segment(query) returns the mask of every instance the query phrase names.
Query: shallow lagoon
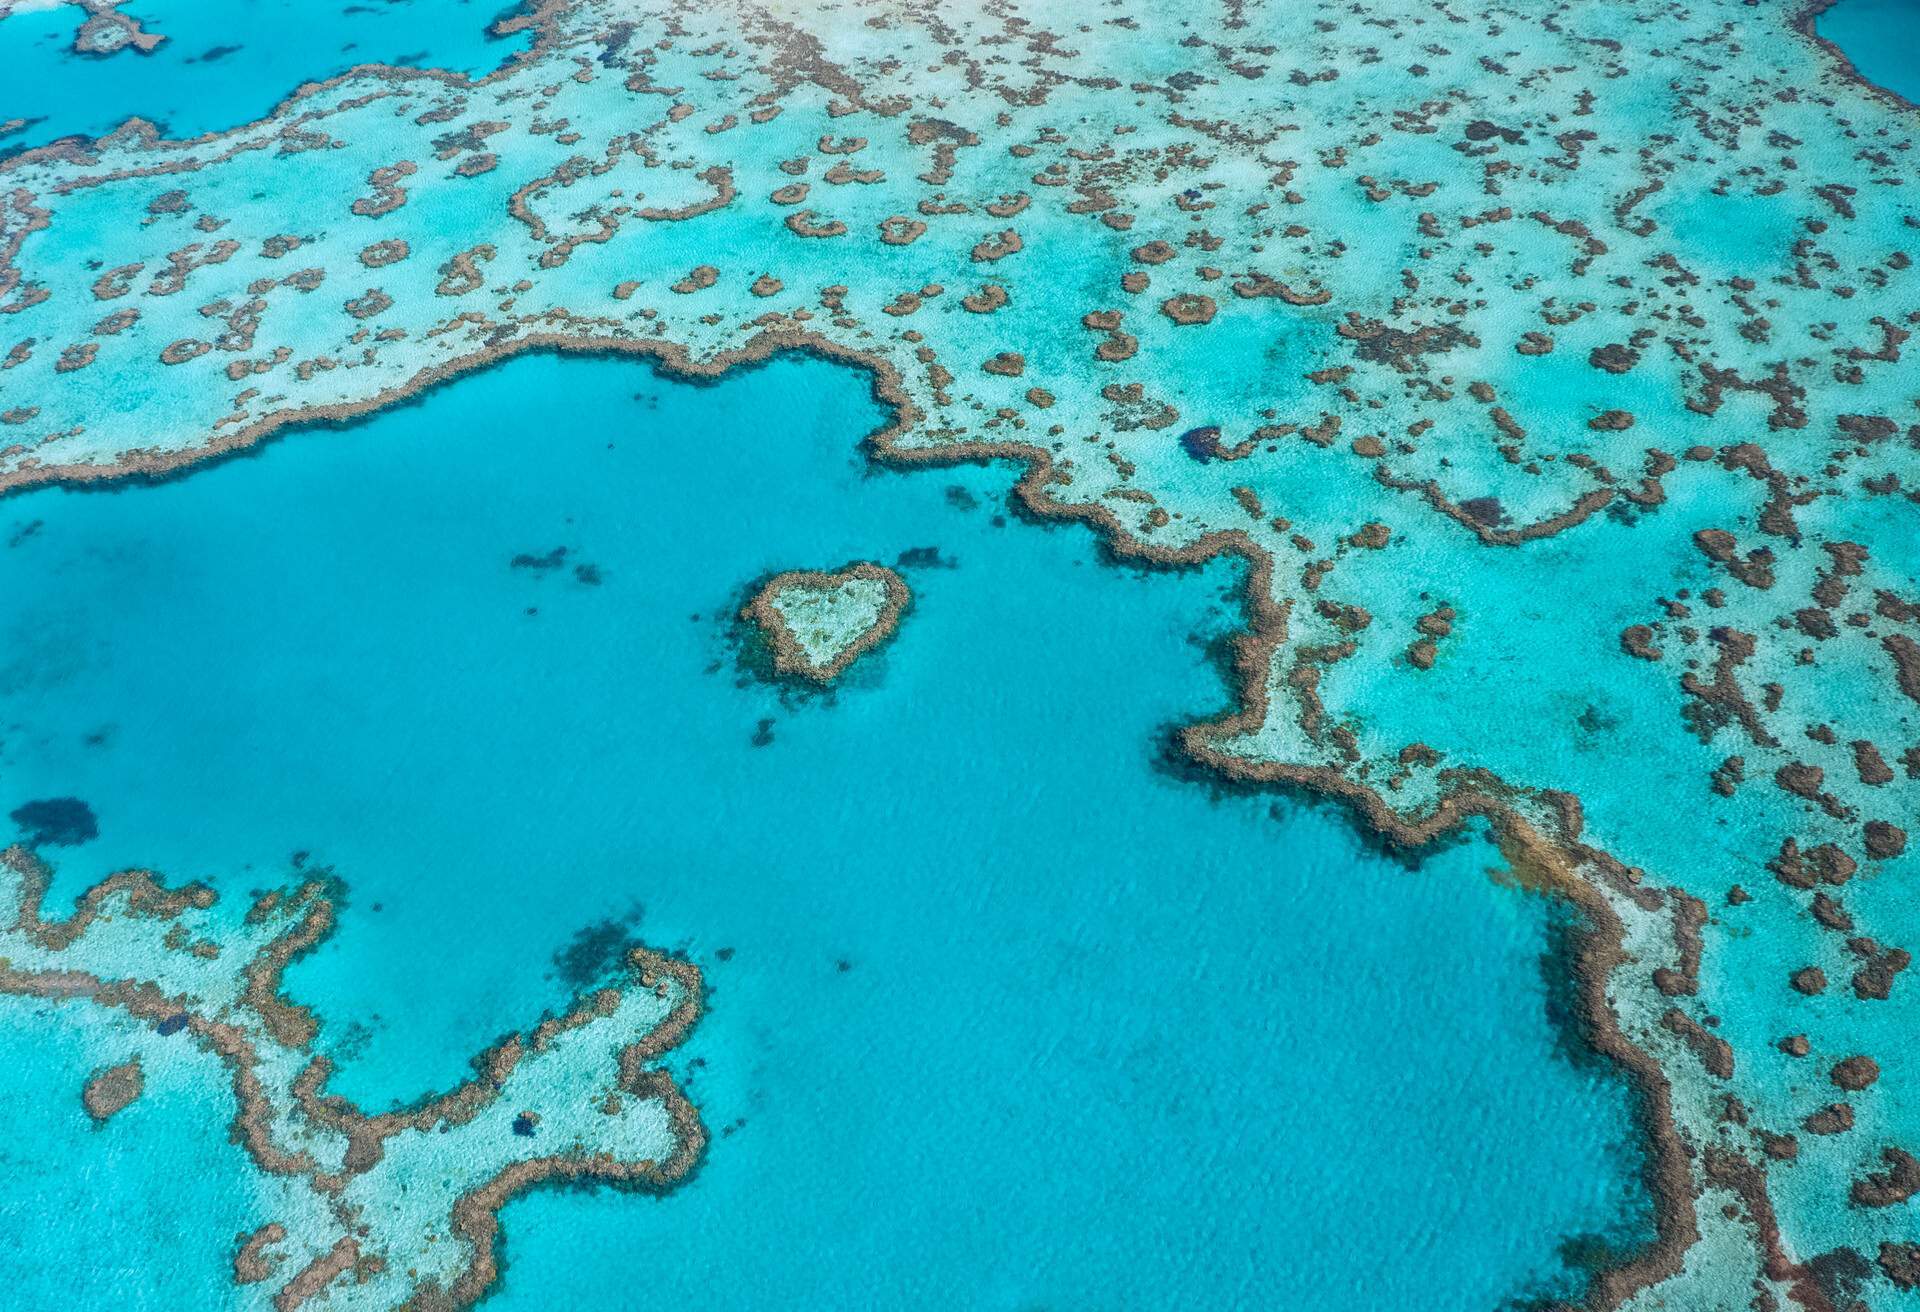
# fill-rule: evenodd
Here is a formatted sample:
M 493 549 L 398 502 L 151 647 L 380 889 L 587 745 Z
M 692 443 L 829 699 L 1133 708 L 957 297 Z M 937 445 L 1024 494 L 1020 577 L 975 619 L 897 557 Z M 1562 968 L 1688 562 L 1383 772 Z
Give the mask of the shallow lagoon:
M 0 508 L 0 815 L 30 798 L 80 796 L 99 814 L 100 838 L 56 853 L 62 896 L 127 863 L 210 880 L 232 897 L 288 879 L 295 851 L 336 868 L 351 888 L 339 935 L 288 979 L 325 1017 L 340 1091 L 379 1107 L 455 1082 L 472 1052 L 588 983 L 627 935 L 688 952 L 708 975 L 713 1009 L 674 1064 L 716 1136 L 698 1176 L 664 1200 L 547 1192 L 510 1205 L 503 1308 L 626 1306 L 638 1295 L 694 1307 L 1283 1305 L 1308 1287 L 1321 1307 L 1488 1308 L 1513 1295 L 1578 1292 L 1559 1239 L 1646 1231 L 1625 1091 L 1606 1068 L 1572 1062 L 1550 1015 L 1549 904 L 1486 878 L 1498 854 L 1478 839 L 1433 854 L 1415 871 L 1370 850 L 1339 815 L 1270 796 L 1216 795 L 1159 763 L 1160 730 L 1224 702 L 1209 644 L 1234 626 L 1232 569 L 1147 574 L 1104 564 L 1090 532 L 1026 525 L 1005 512 L 1009 468 L 877 472 L 854 445 L 882 419 L 858 374 L 789 359 L 702 388 L 667 382 L 630 363 L 541 357 L 516 361 L 346 430 L 309 432 L 161 486 L 21 495 Z M 731 614 L 757 577 L 907 553 L 914 602 L 897 637 L 826 697 L 798 697 L 743 674 Z M 0 1250 L 0 1275 L 77 1306 L 125 1306 L 110 1289 L 72 1296 L 52 1245 Z M 81 1078 L 50 1049 L 42 1087 L 77 1104 Z M 229 1297 L 224 1257 L 192 1300 L 154 1295 L 168 1310 Z M 64 1118 L 80 1161 L 115 1139 Z
M 193 1057 L 127 1021 L 97 1022 L 100 1014 L 8 998 L 0 1007 L 0 1180 L 0 1270 L 8 1308 L 196 1309 L 233 1301 L 217 1288 L 230 1272 L 233 1235 L 263 1223 L 254 1213 L 247 1156 L 226 1134 L 236 1105 L 215 1061 Z M 137 1055 L 143 1057 L 144 1093 L 105 1127 L 95 1129 L 83 1107 L 80 1087 L 90 1070 Z
M 70 4 L 15 15 L 0 22 L 0 66 L 9 70 L 0 88 L 0 124 L 18 116 L 30 120 L 20 131 L 0 135 L 0 156 L 67 136 L 100 136 L 136 115 L 159 124 L 165 136 L 187 138 L 234 127 L 265 115 L 304 82 L 323 79 L 360 63 L 380 62 L 484 76 L 531 42 L 525 33 L 499 39 L 487 35 L 495 20 L 514 9 L 506 0 L 331 0 L 316 5 L 298 0 L 134 0 L 121 10 L 166 40 L 148 54 L 128 47 L 107 56 L 77 54 L 70 48 L 85 13 Z

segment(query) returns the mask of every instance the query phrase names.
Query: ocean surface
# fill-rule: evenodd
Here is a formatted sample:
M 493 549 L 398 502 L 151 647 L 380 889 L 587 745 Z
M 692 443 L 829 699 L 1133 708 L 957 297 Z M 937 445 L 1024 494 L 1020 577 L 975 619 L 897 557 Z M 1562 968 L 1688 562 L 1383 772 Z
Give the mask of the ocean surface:
M 1290 796 L 1223 791 L 1169 759 L 1168 727 L 1223 710 L 1222 644 L 1238 623 L 1233 564 L 1174 574 L 1114 565 L 1085 529 L 1027 523 L 1006 504 L 1011 467 L 889 472 L 864 461 L 857 440 L 883 420 L 857 373 L 795 358 L 696 387 L 622 361 L 519 359 L 352 427 L 313 429 L 161 485 L 11 496 L 0 513 L 0 813 L 56 798 L 85 802 L 99 837 L 55 849 L 58 905 L 112 869 L 205 879 L 234 901 L 325 867 L 349 888 L 338 934 L 288 978 L 323 1017 L 336 1090 L 380 1110 L 457 1083 L 475 1051 L 603 981 L 632 941 L 686 953 L 706 972 L 712 1010 L 669 1063 L 715 1136 L 700 1172 L 663 1198 L 548 1189 L 506 1207 L 506 1273 L 487 1305 L 531 1311 L 674 1301 L 689 1308 L 1293 1306 L 1482 1309 L 1579 1293 L 1588 1265 L 1626 1252 L 1650 1230 L 1628 1091 L 1566 1025 L 1565 908 L 1512 887 L 1482 832 L 1407 861 L 1379 851 L 1338 811 Z M 9 997 L 0 1024 L 0 1305 L 96 1309 L 261 1306 L 275 1287 L 232 1285 L 234 1237 L 274 1218 L 228 1129 L 231 1091 L 141 1026 Z M 167 40 L 154 54 L 73 55 L 77 10 L 65 6 L 0 22 L 2 154 L 144 116 L 185 137 L 259 117 L 300 83 L 369 59 L 485 74 L 527 42 L 486 36 L 498 6 L 446 0 L 320 8 L 219 2 L 131 9 Z M 1355 689 L 1362 665 L 1330 671 L 1323 690 L 1399 742 L 1433 723 L 1579 724 L 1580 731 L 1483 735 L 1506 778 L 1577 781 L 1596 825 L 1634 851 L 1759 854 L 1770 814 L 1648 808 L 1619 778 L 1615 747 L 1671 731 L 1670 673 L 1632 663 L 1602 699 L 1568 698 L 1632 614 L 1591 607 L 1588 643 L 1542 592 L 1503 618 L 1548 654 L 1527 680 L 1477 661 L 1484 630 L 1468 625 L 1414 702 Z M 900 633 L 828 694 L 767 684 L 747 666 L 734 613 L 768 574 L 862 560 L 899 567 L 915 593 Z M 1809 1023 L 1798 995 L 1756 996 L 1741 981 L 1786 979 L 1816 948 L 1738 927 L 1703 968 L 1743 1071 L 1783 1096 L 1748 1099 L 1763 1124 L 1794 1126 L 1808 1080 L 1775 1041 Z M 1841 0 L 1817 24 L 1879 86 L 1920 100 L 1920 2 Z M 1663 214 L 1677 240 L 1727 266 L 1791 241 L 1792 214 L 1735 200 Z M 1845 1164 L 1812 1140 L 1786 1185 L 1825 1181 L 1824 1195 L 1775 1200 L 1797 1253 L 1859 1242 Z M 1641 560 L 1688 558 L 1692 521 L 1608 521 L 1528 550 L 1566 578 L 1635 555 L 1590 544 L 1638 533 Z M 1520 413 L 1549 414 L 1580 386 L 1657 415 L 1659 383 L 1596 377 L 1576 350 L 1506 381 L 1501 396 Z M 80 1106 L 85 1071 L 141 1054 L 144 1096 L 100 1127 Z M 1850 889 L 1852 911 L 1891 942 L 1911 942 L 1912 899 L 1890 878 Z M 1857 1030 L 1897 1084 L 1908 1025 L 1891 1007 Z M 654 238 L 649 256 L 677 268 L 707 250 L 681 231 Z M 1745 503 L 1697 491 L 1692 513 L 1736 523 Z M 1332 480 L 1287 490 L 1301 508 L 1349 495 Z M 1265 331 L 1202 351 L 1285 353 Z M 1894 1118 L 1863 1102 L 1863 1140 Z
M 17 495 L 0 504 L 0 813 L 37 798 L 81 798 L 98 818 L 98 838 L 56 850 L 56 905 L 108 871 L 139 864 L 240 897 L 326 865 L 349 887 L 338 934 L 288 974 L 289 991 L 318 1008 L 339 1091 L 377 1110 L 457 1082 L 473 1052 L 598 981 L 630 939 L 687 953 L 707 975 L 711 1011 L 671 1062 L 715 1136 L 699 1173 L 664 1198 L 548 1190 L 505 1208 L 507 1271 L 491 1308 L 733 1307 L 1283 1307 L 1473 1309 L 1580 1290 L 1586 1262 L 1630 1246 L 1650 1229 L 1627 1090 L 1565 1028 L 1562 908 L 1499 880 L 1500 855 L 1477 833 L 1411 864 L 1376 851 L 1341 813 L 1275 794 L 1222 793 L 1167 761 L 1166 728 L 1225 708 L 1220 643 L 1238 624 L 1233 566 L 1170 574 L 1112 565 L 1086 529 L 1026 523 L 1006 506 L 1011 466 L 893 472 L 872 467 L 858 445 L 884 418 L 857 372 L 794 357 L 697 386 L 610 359 L 520 358 L 349 428 L 308 430 L 163 484 Z M 269 1296 L 231 1286 L 232 1236 L 253 1225 L 225 1090 L 185 1087 L 156 1055 L 146 1097 L 95 1130 L 80 1109 L 78 1073 L 144 1040 L 35 1003 L 8 1002 L 0 1080 L 0 1275 L 28 1307 L 198 1309 Z M 743 666 L 734 612 L 766 574 L 865 559 L 899 567 L 915 594 L 898 635 L 824 695 L 768 685 Z
M 357 64 L 374 62 L 485 75 L 531 42 L 525 33 L 498 38 L 487 35 L 495 21 L 515 11 L 509 0 L 380 0 L 310 4 L 295 0 L 203 0 L 193 4 L 134 1 L 120 10 L 166 40 L 148 54 L 129 47 L 105 56 L 77 53 L 71 47 L 85 13 L 70 4 L 15 14 L 0 22 L 0 124 L 16 118 L 27 120 L 17 131 L 0 134 L 0 157 L 63 137 L 104 135 L 136 115 L 157 124 L 163 135 L 183 140 L 264 117 L 302 83 L 324 79 Z

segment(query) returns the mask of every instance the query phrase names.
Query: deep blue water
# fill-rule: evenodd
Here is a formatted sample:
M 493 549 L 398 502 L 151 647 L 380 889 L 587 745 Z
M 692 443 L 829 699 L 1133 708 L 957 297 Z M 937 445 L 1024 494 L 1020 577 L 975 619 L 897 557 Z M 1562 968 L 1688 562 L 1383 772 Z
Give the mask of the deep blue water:
M 1816 19 L 1817 31 L 1844 51 L 1862 76 L 1913 101 L 1920 102 L 1920 0 L 1842 0 Z
M 127 863 L 210 880 L 232 897 L 286 879 L 296 850 L 334 867 L 352 889 L 339 935 L 289 977 L 325 1018 L 341 1091 L 380 1107 L 456 1081 L 474 1050 L 564 1000 L 625 934 L 690 953 L 712 985 L 712 1011 L 674 1063 L 716 1134 L 700 1174 L 665 1199 L 553 1191 L 510 1205 L 503 1309 L 615 1307 L 1267 1307 L 1484 1309 L 1521 1294 L 1579 1289 L 1557 1248 L 1566 1236 L 1645 1232 L 1626 1092 L 1604 1067 L 1572 1062 L 1550 1014 L 1549 903 L 1488 879 L 1498 854 L 1478 836 L 1408 868 L 1369 849 L 1342 816 L 1278 796 L 1221 795 L 1160 765 L 1161 730 L 1226 700 L 1208 645 L 1235 625 L 1232 568 L 1147 574 L 1104 564 L 1090 532 L 1028 525 L 1006 512 L 1010 468 L 876 472 L 855 445 L 882 417 L 855 373 L 790 359 L 704 387 L 667 382 L 628 362 L 524 358 L 348 429 L 307 432 L 159 486 L 32 493 L 1 502 L 0 815 L 31 798 L 78 796 L 99 815 L 100 837 L 57 853 L 62 894 Z M 940 563 L 905 567 L 916 598 L 899 635 L 826 698 L 795 699 L 741 674 L 730 615 L 757 576 L 933 547 Z M 0 1178 L 0 1219 L 52 1206 L 93 1218 L 139 1252 L 138 1184 L 159 1192 L 180 1169 L 177 1153 L 117 1156 L 121 1188 L 101 1196 L 30 1169 Z M 30 1231 L 0 1252 L 0 1279 L 63 1308 L 126 1308 L 125 1292 L 53 1266 L 76 1249 Z M 81 1162 L 165 1115 L 140 1103 L 99 1132 L 0 1099 L 0 1140 L 52 1135 Z M 205 1276 L 198 1299 L 154 1291 L 142 1307 L 207 1307 L 225 1295 L 233 1218 L 218 1214 L 204 1248 L 172 1243 L 164 1261 Z M 38 1084 L 75 1106 L 81 1072 L 50 1043 Z M 565 546 L 560 569 L 514 564 Z
M 530 42 L 526 33 L 496 40 L 486 34 L 495 19 L 514 8 L 512 0 L 199 0 L 132 0 L 122 10 L 168 40 L 148 54 L 127 47 L 109 56 L 79 55 L 70 49 L 84 13 L 69 4 L 13 16 L 0 23 L 0 120 L 28 118 L 28 126 L 0 138 L 0 156 L 69 135 L 100 136 L 136 115 L 159 123 L 168 137 L 185 138 L 230 128 L 264 116 L 303 82 L 322 79 L 359 63 L 377 62 L 446 69 L 483 76 Z

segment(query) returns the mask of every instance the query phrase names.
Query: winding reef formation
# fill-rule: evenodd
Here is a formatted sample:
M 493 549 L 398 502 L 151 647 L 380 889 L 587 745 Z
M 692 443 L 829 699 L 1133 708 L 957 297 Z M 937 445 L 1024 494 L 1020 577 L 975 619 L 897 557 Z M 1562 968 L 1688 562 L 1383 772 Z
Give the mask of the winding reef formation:
M 896 571 L 870 562 L 857 562 L 834 572 L 790 571 L 776 575 L 758 588 L 741 615 L 764 638 L 775 674 L 802 678 L 825 686 L 833 683 L 852 663 L 892 636 L 911 598 L 907 584 Z
M 1381 0 L 1335 5 L 1226 0 L 1214 7 L 1024 2 L 933 8 L 547 0 L 514 22 L 538 30 L 533 48 L 487 79 L 373 66 L 303 88 L 263 121 L 177 143 L 135 120 L 101 142 L 58 144 L 0 165 L 0 487 L 166 474 L 300 423 L 356 416 L 526 349 L 618 352 L 698 376 L 795 348 L 866 367 L 898 416 L 870 448 L 899 465 L 1007 458 L 1026 465 L 1018 494 L 1035 514 L 1089 522 L 1124 556 L 1176 566 L 1228 552 L 1248 561 L 1239 711 L 1184 735 L 1194 758 L 1229 775 L 1337 796 L 1392 841 L 1418 844 L 1472 815 L 1491 816 L 1523 869 L 1581 904 L 1592 929 L 1579 966 L 1589 1037 L 1638 1077 L 1659 1240 L 1593 1283 L 1593 1305 L 1836 1308 L 1915 1285 L 1920 1071 L 1905 1054 L 1920 751 L 1920 396 L 1906 352 L 1920 314 L 1920 118 L 1832 57 L 1796 0 L 1520 5 Z M 1836 1085 L 1826 1072 L 1871 1057 L 1879 1078 Z
M 116 874 L 85 892 L 65 920 L 45 920 L 41 910 L 51 871 L 28 849 L 0 851 L 0 1006 L 34 1000 L 80 1010 L 82 1022 L 105 1026 L 133 1021 L 224 1072 L 235 1106 L 230 1132 L 254 1166 L 260 1203 L 273 1217 L 240 1246 L 233 1268 L 240 1284 L 268 1283 L 278 1312 L 324 1297 L 328 1308 L 454 1308 L 476 1301 L 496 1277 L 497 1212 L 512 1196 L 548 1181 L 592 1181 L 648 1189 L 671 1188 L 699 1159 L 707 1138 L 694 1107 L 652 1062 L 682 1039 L 703 1006 L 700 975 L 690 964 L 641 949 L 631 954 L 620 979 L 480 1053 L 465 1084 L 401 1110 L 370 1115 L 326 1089 L 331 1064 L 311 1051 L 320 1022 L 280 989 L 284 969 L 332 931 L 336 888 L 323 876 L 265 894 L 243 911 L 222 906 L 204 885 L 169 888 L 140 870 Z M 94 1072 L 83 1089 L 86 1112 L 102 1124 L 140 1096 L 143 1080 L 138 1059 Z

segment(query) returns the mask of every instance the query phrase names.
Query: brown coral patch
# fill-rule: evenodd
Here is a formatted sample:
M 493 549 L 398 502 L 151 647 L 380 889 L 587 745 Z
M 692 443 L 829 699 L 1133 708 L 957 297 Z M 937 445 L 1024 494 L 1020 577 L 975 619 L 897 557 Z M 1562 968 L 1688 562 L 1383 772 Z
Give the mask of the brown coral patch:
M 703 264 L 695 267 L 679 280 L 672 284 L 670 289 L 677 294 L 686 295 L 713 287 L 718 280 L 719 271 L 715 266 Z
M 816 216 L 813 210 L 800 210 L 788 216 L 784 225 L 795 235 L 806 238 L 829 238 L 844 235 L 848 230 L 845 224 L 837 220 L 830 220 L 823 223 L 815 222 Z
M 972 248 L 971 259 L 976 262 L 994 262 L 1023 250 L 1023 243 L 1018 233 L 1009 227 L 996 235 L 983 239 Z
M 960 302 L 964 309 L 972 313 L 980 314 L 991 313 L 1008 304 L 1010 298 L 1004 287 L 997 284 L 984 284 L 978 291 L 963 296 Z
M 836 571 L 790 571 L 775 575 L 758 588 L 748 605 L 741 611 L 741 619 L 755 626 L 767 641 L 776 675 L 801 678 L 820 685 L 832 684 L 854 662 L 892 637 L 912 598 L 905 582 L 895 571 L 871 562 L 856 562 Z M 830 589 L 857 577 L 879 582 L 885 590 L 885 603 L 872 625 L 837 652 L 824 666 L 816 664 L 797 640 L 774 601 L 782 591 L 795 588 Z
M 374 317 L 389 309 L 394 303 L 391 297 L 380 289 L 370 288 L 359 297 L 351 299 L 344 303 L 344 308 L 347 314 L 356 319 L 362 320 Z
M 389 239 L 368 245 L 359 252 L 359 261 L 366 267 L 372 269 L 389 266 L 407 258 L 410 252 L 409 244 L 403 239 Z
M 144 1074 L 140 1060 L 136 1057 L 124 1063 L 95 1070 L 86 1081 L 82 1091 L 83 1105 L 89 1117 L 97 1124 L 103 1124 L 138 1099 L 144 1090 Z
M 1835 1086 L 1850 1092 L 1862 1091 L 1875 1083 L 1879 1079 L 1880 1069 L 1877 1062 L 1869 1056 L 1855 1055 L 1837 1062 L 1830 1070 L 1830 1078 Z
M 1211 322 L 1217 311 L 1217 305 L 1211 297 L 1194 293 L 1182 293 L 1163 302 L 1161 308 L 1163 314 L 1178 325 L 1199 325 Z
M 882 221 L 879 226 L 881 242 L 888 245 L 903 246 L 913 243 L 928 230 L 928 225 L 923 221 L 903 215 L 894 215 Z

